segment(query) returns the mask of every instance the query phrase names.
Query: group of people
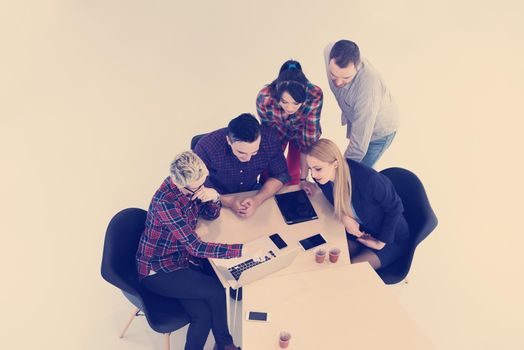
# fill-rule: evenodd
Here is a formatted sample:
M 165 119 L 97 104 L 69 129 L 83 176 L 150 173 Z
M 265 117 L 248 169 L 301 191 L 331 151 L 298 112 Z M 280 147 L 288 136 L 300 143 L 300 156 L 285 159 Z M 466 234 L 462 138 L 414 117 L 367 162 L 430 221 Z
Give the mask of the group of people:
M 307 79 L 299 62 L 290 60 L 283 64 L 276 79 L 259 92 L 256 99 L 258 118 L 246 112 L 230 121 L 227 127 L 211 132 L 200 139 L 193 151 L 180 152 L 171 163 L 170 174 L 155 193 L 148 210 L 145 228 L 140 240 L 136 258 L 139 278 L 144 287 L 161 295 L 178 299 L 191 318 L 185 345 L 185 350 L 202 349 L 211 330 L 214 336 L 217 350 L 237 350 L 227 326 L 225 291 L 208 262 L 207 258 L 229 258 L 254 255 L 241 244 L 222 244 L 203 241 L 195 231 L 199 216 L 211 220 L 218 217 L 222 207 L 228 208 L 241 218 L 251 217 L 263 202 L 272 197 L 286 184 L 297 184 L 310 195 L 319 188 L 334 208 L 334 214 L 345 227 L 352 263 L 368 261 L 375 270 L 386 266 L 404 253 L 408 243 L 409 229 L 403 214 L 402 202 L 390 181 L 372 167 L 391 143 L 399 125 L 396 105 L 381 77 L 368 61 L 361 58 L 358 46 L 350 40 L 341 40 L 326 47 L 325 56 L 329 85 L 342 111 L 342 125 L 346 125 L 349 143 L 344 155 L 334 142 L 321 137 L 320 119 L 323 101 L 323 91 Z M 247 197 L 235 194 L 252 190 L 254 195 Z M 284 154 L 287 147 L 287 160 Z

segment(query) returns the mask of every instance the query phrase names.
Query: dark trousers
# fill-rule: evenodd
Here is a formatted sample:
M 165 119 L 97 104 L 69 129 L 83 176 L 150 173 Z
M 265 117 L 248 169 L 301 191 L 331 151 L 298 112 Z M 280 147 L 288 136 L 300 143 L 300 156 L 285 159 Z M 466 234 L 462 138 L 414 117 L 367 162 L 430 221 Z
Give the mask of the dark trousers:
M 229 332 L 227 324 L 226 296 L 225 290 L 206 260 L 207 267 L 201 269 L 194 267 L 181 269 L 167 273 L 160 272 L 154 275 L 145 277 L 142 282 L 145 287 L 157 294 L 178 299 L 191 318 L 186 340 L 185 350 L 202 350 L 206 342 L 211 328 L 216 342 L 220 348 L 233 343 L 232 337 Z

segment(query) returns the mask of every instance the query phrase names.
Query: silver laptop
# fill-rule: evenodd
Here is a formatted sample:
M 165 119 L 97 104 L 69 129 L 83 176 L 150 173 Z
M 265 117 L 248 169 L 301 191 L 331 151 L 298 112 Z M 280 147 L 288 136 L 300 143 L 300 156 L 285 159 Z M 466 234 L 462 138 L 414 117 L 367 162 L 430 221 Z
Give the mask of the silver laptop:
M 272 273 L 282 269 L 290 265 L 301 250 L 300 247 L 279 249 L 268 236 L 265 236 L 244 244 L 244 248 L 248 245 L 256 247 L 260 251 L 265 252 L 260 260 L 247 256 L 243 256 L 239 258 L 227 259 L 213 259 L 216 271 L 225 279 L 231 288 L 236 289 L 262 278 Z

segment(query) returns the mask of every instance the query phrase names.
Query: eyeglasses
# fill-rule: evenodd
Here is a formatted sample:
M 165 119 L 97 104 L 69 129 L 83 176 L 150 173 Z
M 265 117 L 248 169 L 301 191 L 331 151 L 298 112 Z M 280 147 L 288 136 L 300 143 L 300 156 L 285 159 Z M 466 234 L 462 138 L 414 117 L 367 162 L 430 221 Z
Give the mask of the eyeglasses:
M 193 190 L 188 187 L 184 187 L 184 189 L 185 189 L 190 192 L 191 192 L 192 195 L 198 191 L 202 188 L 204 184 L 201 185 L 197 188 L 194 190 Z

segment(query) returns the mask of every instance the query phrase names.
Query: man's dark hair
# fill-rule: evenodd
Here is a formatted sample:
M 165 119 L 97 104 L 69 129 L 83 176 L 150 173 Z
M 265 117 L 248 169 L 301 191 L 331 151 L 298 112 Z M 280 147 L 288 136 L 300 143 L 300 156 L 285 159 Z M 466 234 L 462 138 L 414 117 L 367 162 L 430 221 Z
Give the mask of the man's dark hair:
M 357 44 L 351 41 L 347 40 L 340 40 L 335 43 L 330 52 L 329 56 L 329 60 L 334 59 L 336 65 L 341 68 L 346 68 L 350 63 L 354 63 L 355 67 L 360 63 L 360 52 L 359 48 Z
M 258 121 L 252 114 L 248 113 L 244 113 L 231 120 L 228 125 L 228 135 L 231 142 L 239 141 L 244 142 L 251 143 L 257 140 L 260 134 L 260 125 Z

